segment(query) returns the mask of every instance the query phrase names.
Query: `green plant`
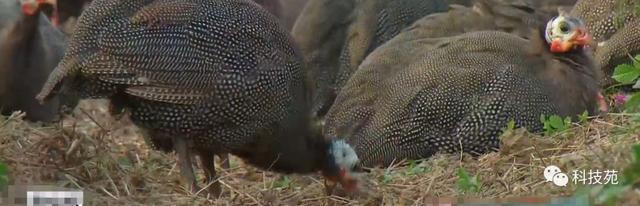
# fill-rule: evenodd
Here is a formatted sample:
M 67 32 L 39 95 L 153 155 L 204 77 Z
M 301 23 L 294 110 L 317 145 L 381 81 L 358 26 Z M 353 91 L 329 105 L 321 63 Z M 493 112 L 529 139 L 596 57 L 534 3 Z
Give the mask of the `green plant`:
M 578 116 L 579 123 L 582 124 L 586 123 L 588 121 L 589 117 L 588 113 L 589 112 L 585 111 L 583 113 Z
M 277 180 L 272 183 L 272 187 L 273 189 L 282 190 L 290 187 L 291 183 L 292 183 L 292 179 L 290 177 L 286 176 L 282 176 L 281 178 Z
M 503 128 L 502 132 L 504 133 L 513 132 L 513 131 L 515 128 L 515 120 L 513 119 L 511 119 L 507 124 L 506 128 Z
M 7 186 L 9 180 L 8 173 L 8 169 L 7 165 L 2 162 L 0 162 L 0 189 L 5 188 L 3 187 Z
M 621 84 L 615 86 L 620 86 L 633 85 L 633 89 L 640 89 L 640 55 L 631 58 L 633 64 L 622 64 L 617 66 L 614 70 L 612 78 Z M 625 104 L 625 110 L 628 112 L 636 112 L 640 111 L 640 92 L 636 92 L 629 98 Z
M 638 77 L 640 77 L 640 55 L 637 56 L 631 59 L 633 63 L 634 64 L 622 64 L 617 66 L 614 70 L 612 77 L 614 79 L 620 83 L 624 85 L 629 85 L 633 84 L 638 85 Z
M 472 176 L 470 176 L 468 172 L 462 167 L 461 166 L 458 170 L 457 174 L 458 178 L 457 183 L 458 192 L 463 194 L 468 193 L 474 193 L 479 191 L 481 187 L 481 183 L 480 179 L 478 175 Z
M 390 182 L 393 178 L 393 176 L 389 170 L 385 170 L 384 174 L 378 177 L 378 181 L 383 184 L 386 184 Z
M 632 188 L 636 184 L 640 182 L 640 144 L 633 146 L 632 152 L 633 160 L 630 165 L 625 168 L 622 172 L 622 175 L 620 179 L 619 184 L 611 184 L 605 185 L 601 192 L 598 193 L 595 198 L 595 203 L 601 205 L 601 204 L 608 205 L 617 205 L 618 200 L 620 197 L 620 195 Z
M 557 115 L 553 115 L 548 118 L 545 117 L 545 115 L 541 115 L 541 121 L 543 124 L 544 134 L 547 136 L 555 134 L 566 130 L 570 128 L 571 126 L 571 118 L 569 117 L 563 118 Z
M 413 160 L 409 160 L 409 164 L 407 170 L 405 171 L 405 175 L 410 176 L 421 174 L 422 174 L 428 171 L 428 168 L 419 161 Z

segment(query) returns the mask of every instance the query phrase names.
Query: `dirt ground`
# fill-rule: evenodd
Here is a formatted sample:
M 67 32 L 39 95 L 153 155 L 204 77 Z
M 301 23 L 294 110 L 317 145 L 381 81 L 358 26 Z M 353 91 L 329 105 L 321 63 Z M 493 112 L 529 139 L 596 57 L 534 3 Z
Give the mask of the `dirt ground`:
M 503 136 L 503 145 L 501 151 L 474 158 L 459 154 L 438 155 L 426 161 L 402 162 L 390 168 L 373 169 L 370 173 L 362 175 L 362 191 L 357 194 L 343 195 L 339 190 L 329 197 L 326 192 L 323 179 L 319 176 L 285 176 L 269 172 L 263 172 L 242 163 L 241 159 L 231 158 L 231 169 L 226 170 L 218 169 L 224 194 L 222 198 L 215 200 L 203 194 L 191 194 L 182 187 L 174 155 L 150 150 L 145 144 L 138 130 L 125 118 L 118 120 L 108 115 L 104 101 L 83 101 L 74 115 L 57 125 L 39 125 L 22 121 L 20 112 L 0 119 L 0 160 L 9 166 L 11 184 L 44 184 L 83 189 L 89 205 L 427 205 L 437 198 L 480 198 L 484 199 L 529 197 L 530 202 L 537 198 L 570 197 L 583 191 L 594 198 L 603 191 L 601 186 L 587 187 L 571 183 L 566 187 L 559 187 L 545 181 L 542 170 L 549 165 L 556 165 L 564 171 L 581 170 L 616 170 L 621 171 L 633 161 L 631 149 L 634 144 L 640 143 L 640 124 L 630 115 L 613 113 L 595 119 L 554 136 L 542 137 L 517 130 Z M 463 166 L 469 175 L 478 177 L 478 189 L 463 191 L 458 184 L 458 169 Z M 640 205 L 640 190 L 627 189 L 620 192 L 621 196 L 614 205 Z

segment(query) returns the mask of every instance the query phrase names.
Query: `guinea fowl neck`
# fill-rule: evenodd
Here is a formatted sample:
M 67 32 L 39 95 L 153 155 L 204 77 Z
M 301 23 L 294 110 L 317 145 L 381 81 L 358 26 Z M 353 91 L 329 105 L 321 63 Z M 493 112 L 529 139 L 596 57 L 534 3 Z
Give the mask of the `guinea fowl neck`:
M 590 46 L 578 46 L 566 52 L 551 52 L 549 43 L 545 41 L 545 28 L 541 27 L 539 31 L 540 37 L 534 44 L 539 44 L 543 46 L 543 58 L 545 62 L 545 69 L 540 73 L 542 79 L 547 87 L 548 91 L 555 91 L 550 93 L 550 101 L 558 107 L 557 115 L 566 116 L 571 116 L 582 113 L 586 110 L 591 115 L 597 114 L 597 96 L 600 91 L 599 81 L 601 74 L 595 64 Z
M 10 36 L 11 34 L 12 38 L 28 39 L 34 38 L 32 37 L 36 35 L 38 29 L 39 23 L 39 19 L 40 11 L 38 10 L 35 15 L 29 15 L 23 14 L 21 18 L 16 23 L 11 31 Z

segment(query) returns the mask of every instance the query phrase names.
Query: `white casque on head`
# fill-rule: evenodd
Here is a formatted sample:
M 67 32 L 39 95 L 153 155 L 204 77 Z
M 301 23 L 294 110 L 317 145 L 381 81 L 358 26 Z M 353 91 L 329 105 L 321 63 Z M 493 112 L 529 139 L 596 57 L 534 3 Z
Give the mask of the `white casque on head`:
M 547 43 L 551 43 L 555 39 L 560 39 L 565 41 L 572 37 L 572 36 L 577 29 L 581 27 L 584 27 L 584 23 L 580 20 L 576 18 L 570 17 L 563 13 L 562 12 L 559 16 L 555 17 L 548 22 L 546 26 L 545 33 L 545 38 Z
M 349 169 L 353 169 L 359 161 L 359 159 L 354 149 L 347 143 L 343 140 L 334 140 L 331 144 L 331 154 L 334 158 L 337 164 L 341 167 Z

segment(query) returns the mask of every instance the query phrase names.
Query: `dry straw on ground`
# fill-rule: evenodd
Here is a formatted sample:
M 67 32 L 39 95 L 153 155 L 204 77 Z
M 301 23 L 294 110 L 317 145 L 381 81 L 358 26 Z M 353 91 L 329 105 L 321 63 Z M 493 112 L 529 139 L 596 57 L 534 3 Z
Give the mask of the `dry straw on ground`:
M 231 169 L 225 170 L 219 168 L 224 195 L 221 199 L 213 200 L 203 195 L 191 195 L 182 188 L 173 155 L 150 150 L 133 125 L 125 119 L 117 120 L 107 114 L 103 101 L 83 102 L 73 118 L 68 118 L 60 125 L 41 126 L 23 121 L 20 113 L 0 119 L 0 160 L 9 165 L 12 184 L 52 184 L 73 188 L 82 188 L 90 199 L 89 205 L 382 205 L 424 205 L 433 198 L 456 197 L 461 193 L 456 189 L 458 168 L 462 166 L 472 175 L 479 175 L 482 185 L 478 193 L 465 194 L 467 197 L 490 198 L 529 197 L 559 197 L 572 195 L 577 188 L 571 183 L 567 188 L 557 187 L 545 181 L 541 174 L 546 165 L 556 165 L 565 171 L 576 169 L 621 170 L 632 161 L 630 151 L 632 145 L 640 143 L 640 126 L 631 124 L 628 116 L 616 114 L 593 120 L 585 125 L 579 125 L 568 131 L 553 137 L 540 137 L 518 130 L 504 137 L 501 151 L 474 158 L 459 154 L 439 155 L 429 160 L 408 166 L 402 163 L 386 169 L 375 169 L 363 176 L 365 188 L 362 193 L 345 197 L 338 195 L 327 196 L 322 178 L 318 176 L 284 176 L 268 172 L 263 172 L 244 164 L 238 159 L 232 159 Z M 640 205 L 640 192 L 628 190 L 619 205 Z

